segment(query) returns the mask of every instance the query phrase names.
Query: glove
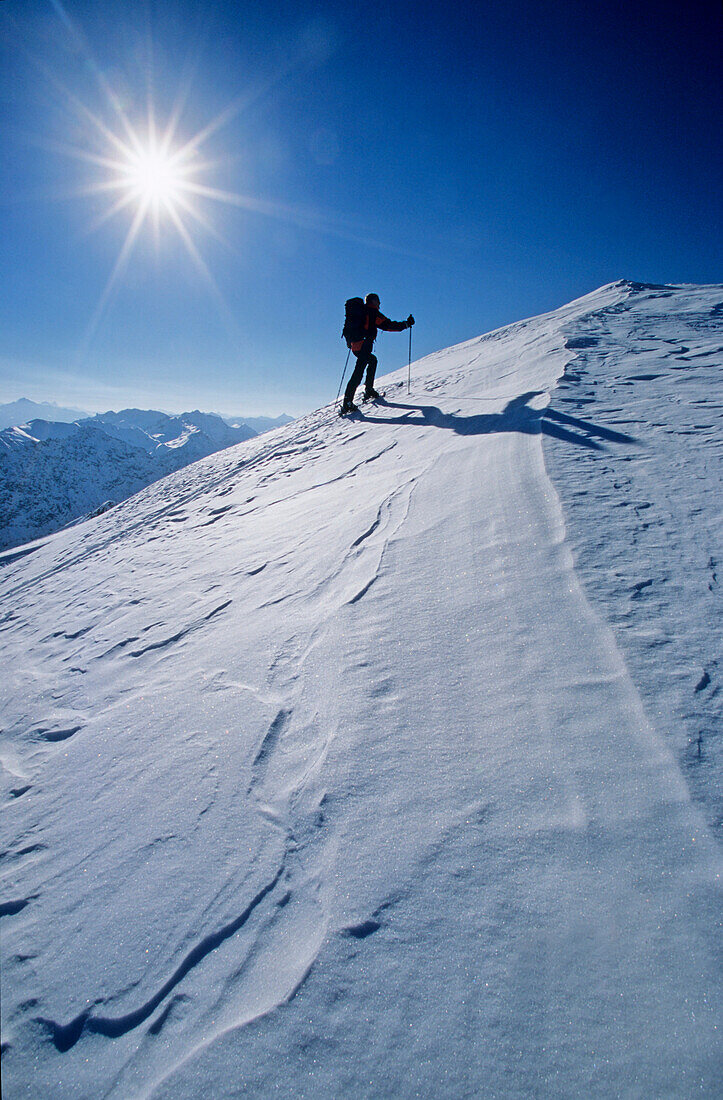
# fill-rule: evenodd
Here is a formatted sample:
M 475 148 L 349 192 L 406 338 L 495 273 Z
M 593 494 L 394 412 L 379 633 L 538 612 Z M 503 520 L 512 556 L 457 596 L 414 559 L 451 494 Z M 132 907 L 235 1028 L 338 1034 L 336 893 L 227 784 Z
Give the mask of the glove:
M 410 314 L 406 321 L 407 327 L 411 327 L 415 324 L 415 320 L 413 316 L 413 315 Z

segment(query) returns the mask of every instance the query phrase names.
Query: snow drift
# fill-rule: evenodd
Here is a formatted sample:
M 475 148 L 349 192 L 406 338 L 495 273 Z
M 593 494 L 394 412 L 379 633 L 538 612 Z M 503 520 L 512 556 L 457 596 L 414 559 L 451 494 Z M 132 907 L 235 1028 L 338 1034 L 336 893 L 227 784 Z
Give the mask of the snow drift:
M 654 288 L 618 282 L 558 310 L 440 352 L 416 363 L 409 397 L 405 370 L 384 379 L 387 402 L 345 422 L 330 407 L 185 468 L 84 525 L 1 556 L 3 689 L 3 1063 L 14 1097 L 450 1096 L 715 1095 L 718 1081 L 720 985 L 716 949 L 720 855 L 714 835 L 719 775 L 717 564 L 708 543 L 721 535 L 719 519 L 664 504 L 685 495 L 693 471 L 683 432 L 694 431 L 705 460 L 698 497 L 718 506 L 715 381 L 720 385 L 722 288 Z M 669 390 L 633 376 L 673 372 L 688 388 L 674 405 Z M 700 757 L 690 753 L 688 708 L 707 713 Z M 678 467 L 659 455 L 669 429 Z M 631 484 L 612 491 L 621 462 Z M 672 648 L 648 643 L 673 629 Z M 662 575 L 675 581 L 667 604 Z M 647 477 L 648 509 L 637 491 Z

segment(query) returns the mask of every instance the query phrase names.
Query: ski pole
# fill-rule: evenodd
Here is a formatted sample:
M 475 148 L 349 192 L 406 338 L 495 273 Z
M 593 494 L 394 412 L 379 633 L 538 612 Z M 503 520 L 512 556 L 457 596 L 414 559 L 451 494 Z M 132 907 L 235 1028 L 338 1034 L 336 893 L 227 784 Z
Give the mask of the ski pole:
M 342 375 L 335 401 L 338 400 L 344 380 L 349 359 L 351 350 L 349 347 Z
M 411 391 L 411 367 L 412 345 L 412 328 L 410 325 L 409 330 L 409 352 L 408 375 L 408 396 Z

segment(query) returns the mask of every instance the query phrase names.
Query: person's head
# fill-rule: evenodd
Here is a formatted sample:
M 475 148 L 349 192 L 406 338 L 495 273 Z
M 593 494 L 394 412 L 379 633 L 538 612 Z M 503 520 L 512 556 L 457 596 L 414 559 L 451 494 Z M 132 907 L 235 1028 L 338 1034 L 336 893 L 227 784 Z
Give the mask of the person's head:
M 372 292 L 367 294 L 365 298 L 365 304 L 374 307 L 378 309 L 380 306 L 380 300 L 378 294 Z

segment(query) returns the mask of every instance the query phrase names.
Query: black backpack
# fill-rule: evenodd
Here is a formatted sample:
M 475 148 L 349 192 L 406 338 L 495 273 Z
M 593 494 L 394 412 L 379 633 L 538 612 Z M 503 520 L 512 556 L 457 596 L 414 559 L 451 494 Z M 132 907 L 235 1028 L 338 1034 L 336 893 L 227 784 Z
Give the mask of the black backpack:
M 346 340 L 348 346 L 364 339 L 367 333 L 367 309 L 362 298 L 354 297 L 345 302 L 345 321 L 341 336 Z

